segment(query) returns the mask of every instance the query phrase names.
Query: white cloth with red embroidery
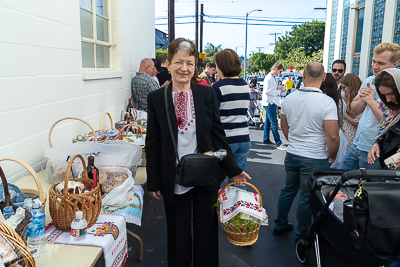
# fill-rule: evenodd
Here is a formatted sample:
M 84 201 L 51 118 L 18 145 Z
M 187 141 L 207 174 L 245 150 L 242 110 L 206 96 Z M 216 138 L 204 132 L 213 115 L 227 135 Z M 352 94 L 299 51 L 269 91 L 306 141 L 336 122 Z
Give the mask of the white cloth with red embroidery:
M 100 214 L 96 224 L 87 230 L 86 238 L 81 241 L 75 241 L 71 240 L 70 232 L 64 232 L 57 230 L 52 222 L 46 226 L 45 237 L 47 243 L 78 245 L 89 246 L 98 246 L 103 248 L 103 252 L 105 259 L 105 267 L 123 267 L 128 254 L 128 247 L 126 225 L 125 217 L 123 215 L 111 214 Z
M 262 221 L 265 219 L 266 215 L 265 209 L 260 205 L 260 196 L 256 193 L 251 192 L 232 186 L 228 186 L 220 195 L 218 200 L 220 205 L 220 222 L 224 223 L 230 220 L 234 217 L 240 212 L 254 217 Z

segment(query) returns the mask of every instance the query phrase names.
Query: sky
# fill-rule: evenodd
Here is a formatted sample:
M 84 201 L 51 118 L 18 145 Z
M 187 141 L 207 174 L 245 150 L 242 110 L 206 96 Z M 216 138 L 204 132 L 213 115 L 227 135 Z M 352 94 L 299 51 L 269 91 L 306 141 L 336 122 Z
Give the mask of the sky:
M 211 43 L 216 46 L 220 45 L 224 48 L 230 48 L 236 51 L 239 56 L 244 56 L 246 31 L 245 21 L 246 15 L 248 12 L 247 51 L 248 58 L 252 53 L 259 52 L 273 54 L 275 39 L 274 33 L 278 33 L 277 37 L 291 30 L 293 25 L 298 24 L 315 19 L 325 21 L 326 14 L 325 10 L 314 10 L 314 8 L 325 8 L 327 0 L 310 0 L 306 1 L 298 0 L 240 0 L 234 1 L 230 0 L 199 0 L 199 14 L 200 12 L 200 5 L 203 4 L 204 21 L 205 20 L 203 31 L 203 50 L 207 43 Z M 195 0 L 175 0 L 175 38 L 182 37 L 195 41 Z M 155 27 L 164 32 L 168 33 L 168 0 L 155 0 Z M 269 24 L 267 25 L 250 25 L 252 24 Z M 263 10 L 261 11 L 250 12 L 254 10 Z

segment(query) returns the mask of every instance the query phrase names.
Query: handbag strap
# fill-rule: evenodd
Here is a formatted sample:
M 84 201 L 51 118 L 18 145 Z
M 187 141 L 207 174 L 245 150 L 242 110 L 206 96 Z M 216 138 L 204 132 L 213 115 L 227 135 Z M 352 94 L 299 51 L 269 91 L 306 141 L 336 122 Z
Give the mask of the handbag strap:
M 166 86 L 164 90 L 164 95 L 165 105 L 167 120 L 170 133 L 172 141 L 174 147 L 174 151 L 177 159 L 179 163 L 179 156 L 177 151 L 177 147 L 172 128 L 171 120 L 169 115 L 168 106 L 168 102 L 167 93 L 169 86 Z

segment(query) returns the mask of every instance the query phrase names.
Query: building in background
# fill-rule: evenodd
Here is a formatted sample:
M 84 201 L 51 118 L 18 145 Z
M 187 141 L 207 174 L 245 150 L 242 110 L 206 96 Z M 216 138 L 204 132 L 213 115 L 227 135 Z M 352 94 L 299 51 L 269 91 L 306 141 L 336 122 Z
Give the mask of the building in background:
M 327 11 L 324 50 L 325 51 L 323 63 L 326 70 L 331 71 L 331 65 L 335 59 L 342 59 L 346 61 L 346 72 L 351 72 L 357 74 L 362 80 L 367 77 L 373 74 L 370 67 L 374 47 L 381 42 L 392 42 L 400 44 L 400 0 L 327 0 Z
M 167 50 L 168 48 L 168 34 L 157 29 L 155 29 L 155 48 L 158 49 Z
M 55 0 L 53 1 L 0 1 L 0 14 L 1 18 L 0 29 L 0 123 L 2 131 L 0 133 L 0 158 L 15 157 L 25 161 L 37 171 L 44 165 L 44 152 L 49 146 L 49 131 L 54 122 L 64 117 L 77 117 L 86 121 L 95 129 L 99 129 L 101 115 L 105 112 L 110 112 L 115 123 L 120 120 L 122 109 L 126 106 L 130 93 L 131 80 L 138 70 L 140 62 L 145 57 L 154 58 L 155 1 L 107 0 L 73 0 L 67 1 Z M 71 138 L 89 131 L 88 127 L 81 122 L 72 120 L 59 123 L 52 132 L 52 143 L 63 142 L 71 142 Z M 16 163 L 1 162 L 1 165 L 10 181 L 26 174 Z

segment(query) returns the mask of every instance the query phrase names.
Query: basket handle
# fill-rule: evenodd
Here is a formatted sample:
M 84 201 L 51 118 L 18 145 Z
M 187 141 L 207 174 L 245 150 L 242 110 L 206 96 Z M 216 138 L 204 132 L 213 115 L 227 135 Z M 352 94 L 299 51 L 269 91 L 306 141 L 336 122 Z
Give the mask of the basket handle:
M 100 121 L 100 128 L 99 132 L 102 133 L 103 131 L 103 120 L 106 114 L 107 115 L 108 115 L 110 121 L 111 127 L 112 130 L 113 126 L 113 121 L 111 116 L 108 112 L 104 112 L 106 113 L 103 113 L 101 118 Z
M 83 176 L 85 183 L 89 183 L 89 180 L 86 168 L 86 164 L 84 158 L 79 154 L 75 154 L 70 160 L 67 166 L 65 175 L 64 184 L 64 189 L 63 194 L 66 198 L 68 194 L 68 181 L 70 170 L 72 166 L 73 162 L 76 158 L 80 158 L 81 161 L 83 166 Z
M 10 195 L 8 187 L 8 184 L 5 176 L 3 171 L 1 167 L 0 168 L 0 174 L 4 190 L 4 200 L 5 206 L 10 206 L 12 204 L 11 201 Z
M 250 183 L 246 182 L 242 182 L 242 184 L 248 185 L 252 187 L 258 194 L 260 198 L 260 203 L 261 207 L 263 205 L 262 200 L 262 199 L 261 195 L 259 191 L 255 186 Z M 217 200 L 219 199 L 220 195 L 228 186 L 236 184 L 233 182 L 231 183 L 229 183 L 223 187 L 220 191 L 218 195 Z
M 49 134 L 48 139 L 50 148 L 53 147 L 51 141 L 51 135 L 53 130 L 57 123 L 58 123 L 65 120 L 70 119 L 76 120 L 80 121 L 84 123 L 90 128 L 93 133 L 95 142 L 97 142 L 97 137 L 96 133 L 90 124 L 83 120 L 79 118 L 75 117 L 66 117 L 61 119 L 60 119 L 55 122 L 52 126 L 49 132 Z
M 30 165 L 23 161 L 19 159 L 15 158 L 3 158 L 5 159 L 0 159 L 0 161 L 4 161 L 8 160 L 9 161 L 13 161 L 21 165 L 26 169 L 27 169 L 34 179 L 38 189 L 39 193 L 39 198 L 42 203 L 45 203 L 46 200 L 45 197 L 41 183 L 40 179 L 35 171 Z M 8 190 L 8 185 L 7 187 L 7 192 Z M 4 181 L 3 182 L 4 184 Z

